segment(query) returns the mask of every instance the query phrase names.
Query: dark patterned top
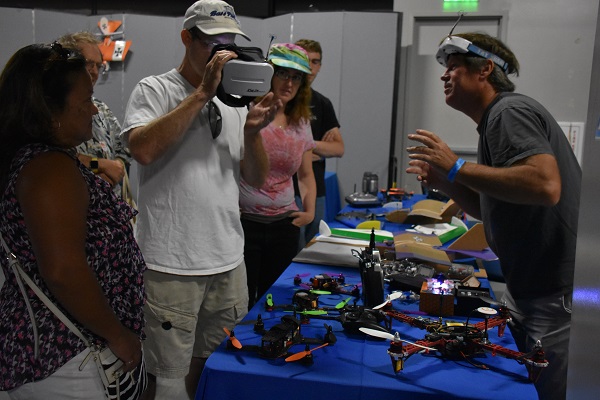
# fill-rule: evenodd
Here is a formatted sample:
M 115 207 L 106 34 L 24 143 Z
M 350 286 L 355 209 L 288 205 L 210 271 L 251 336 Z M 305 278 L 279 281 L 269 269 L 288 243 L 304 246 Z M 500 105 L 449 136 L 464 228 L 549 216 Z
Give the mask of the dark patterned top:
M 19 151 L 13 160 L 8 183 L 0 199 L 0 226 L 1 232 L 10 249 L 17 257 L 25 271 L 53 302 L 57 303 L 40 276 L 25 225 L 21 207 L 16 198 L 15 185 L 18 175 L 25 164 L 38 155 L 51 151 L 62 151 L 70 155 L 77 164 L 88 186 L 89 202 L 87 221 L 86 251 L 88 263 L 95 273 L 100 286 L 114 311 L 123 324 L 142 337 L 144 292 L 142 275 L 146 267 L 141 253 L 134 238 L 130 220 L 137 212 L 113 193 L 109 184 L 94 174 L 77 160 L 74 152 L 38 144 L 26 146 Z M 39 334 L 39 358 L 34 358 L 34 338 L 31 319 L 13 273 L 7 266 L 5 251 L 0 250 L 2 266 L 6 281 L 0 292 L 0 390 L 12 389 L 28 382 L 37 381 L 49 376 L 73 357 L 85 349 L 83 342 L 64 325 L 37 297 L 33 291 L 27 287 L 28 296 L 34 312 Z M 62 308 L 60 309 L 93 341 L 100 344 L 103 340 L 81 326 Z

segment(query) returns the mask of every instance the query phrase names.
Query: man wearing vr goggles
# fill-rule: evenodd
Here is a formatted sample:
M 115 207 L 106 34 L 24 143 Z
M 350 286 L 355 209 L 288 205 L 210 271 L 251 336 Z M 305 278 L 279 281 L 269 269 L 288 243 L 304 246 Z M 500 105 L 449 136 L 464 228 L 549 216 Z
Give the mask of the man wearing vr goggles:
M 225 63 L 238 55 L 234 52 L 220 49 L 211 57 L 213 48 L 218 44 L 233 44 L 236 34 L 248 38 L 241 30 L 233 8 L 221 0 L 201 0 L 188 7 L 180 36 L 186 51 L 181 65 L 164 74 L 145 78 L 134 89 L 128 103 L 123 128 L 132 156 L 139 163 L 138 220 L 136 228 L 137 238 L 148 267 L 144 280 L 147 296 L 145 311 L 147 339 L 144 348 L 151 380 L 149 398 L 156 390 L 156 398 L 169 399 L 193 398 L 205 360 L 223 340 L 223 327 L 233 328 L 247 312 L 248 295 L 243 251 L 244 237 L 239 214 L 239 186 L 240 175 L 250 185 L 260 187 L 264 182 L 268 166 L 260 132 L 273 118 L 281 102 L 273 101 L 273 94 L 268 94 L 250 109 L 229 107 L 215 96 Z
M 466 162 L 460 158 L 434 133 L 419 129 L 408 137 L 420 144 L 406 148 L 411 160 L 406 172 L 414 173 L 425 186 L 441 190 L 457 202 L 465 212 L 483 221 L 488 242 L 499 258 L 508 289 L 503 299 L 512 311 L 511 331 L 521 352 L 529 352 L 539 339 L 550 363 L 535 383 L 540 399 L 564 399 L 566 395 L 568 349 L 581 175 L 581 170 L 570 146 L 557 122 L 540 103 L 524 95 L 513 93 L 515 87 L 507 75 L 518 74 L 519 64 L 511 50 L 499 40 L 486 34 L 464 33 L 446 37 L 441 43 L 435 59 L 446 68 L 441 78 L 447 104 L 470 117 L 476 123 L 479 136 L 477 163 Z

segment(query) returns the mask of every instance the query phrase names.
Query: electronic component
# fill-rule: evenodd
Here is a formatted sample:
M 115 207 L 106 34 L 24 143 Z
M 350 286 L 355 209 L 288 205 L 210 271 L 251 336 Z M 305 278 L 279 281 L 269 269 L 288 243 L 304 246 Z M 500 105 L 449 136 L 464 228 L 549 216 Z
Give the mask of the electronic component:
M 486 288 L 475 288 L 466 286 L 458 285 L 456 289 L 455 298 L 456 296 L 455 313 L 456 315 L 467 316 L 474 310 L 480 307 L 484 307 L 489 304 L 481 298 L 490 298 L 490 291 Z
M 354 193 L 345 197 L 346 203 L 347 201 L 350 205 L 357 206 L 380 206 L 382 203 L 377 196 L 369 193 Z

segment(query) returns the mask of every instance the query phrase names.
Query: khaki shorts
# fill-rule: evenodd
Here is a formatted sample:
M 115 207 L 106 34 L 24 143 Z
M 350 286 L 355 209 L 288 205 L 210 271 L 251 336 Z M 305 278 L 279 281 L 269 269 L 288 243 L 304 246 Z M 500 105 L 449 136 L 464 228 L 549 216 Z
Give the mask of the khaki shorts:
M 144 277 L 147 299 L 145 310 L 146 325 L 145 330 L 148 339 L 143 342 L 148 372 L 158 377 L 167 378 L 181 378 L 187 375 L 192 357 L 207 358 L 226 337 L 223 327 L 232 328 L 247 314 L 248 296 L 245 265 L 243 262 L 233 270 L 224 273 L 206 276 L 185 276 L 168 274 L 150 270 L 145 271 Z

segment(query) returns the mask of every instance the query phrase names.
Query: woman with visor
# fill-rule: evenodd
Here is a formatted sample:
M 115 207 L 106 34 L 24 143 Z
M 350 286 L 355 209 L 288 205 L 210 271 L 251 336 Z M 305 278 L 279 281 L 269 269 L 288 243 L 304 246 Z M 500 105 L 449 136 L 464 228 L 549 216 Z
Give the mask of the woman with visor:
M 272 122 L 261 130 L 264 146 L 269 158 L 270 166 L 265 184 L 259 189 L 250 186 L 242 178 L 240 184 L 240 203 L 245 239 L 245 246 L 244 250 L 249 292 L 249 309 L 262 296 L 291 262 L 297 251 L 300 228 L 313 220 L 315 208 L 316 187 L 312 166 L 312 151 L 315 146 L 310 126 L 310 84 L 306 78 L 310 72 L 309 59 L 305 50 L 294 44 L 273 44 L 269 51 L 268 60 L 276 69 L 271 81 L 271 91 L 283 104 Z M 303 211 L 299 211 L 295 201 L 292 177 L 297 171 Z

